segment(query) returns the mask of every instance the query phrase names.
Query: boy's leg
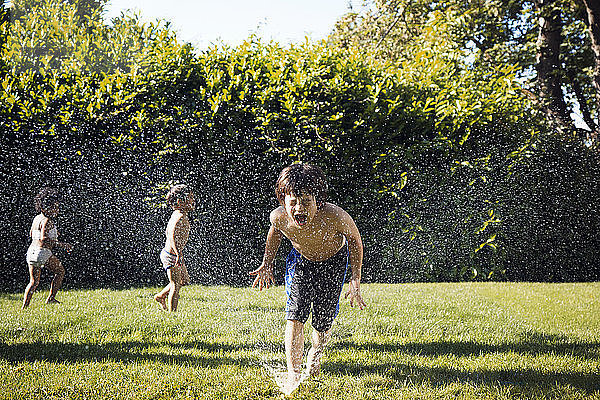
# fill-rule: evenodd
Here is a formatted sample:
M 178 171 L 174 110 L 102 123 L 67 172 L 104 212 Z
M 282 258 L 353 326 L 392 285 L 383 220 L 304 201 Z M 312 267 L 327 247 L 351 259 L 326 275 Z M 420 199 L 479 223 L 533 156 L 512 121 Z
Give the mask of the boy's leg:
M 186 266 L 185 263 L 182 263 L 181 266 L 181 286 L 184 286 L 189 285 L 190 281 L 189 274 Z
M 288 379 L 296 379 L 299 377 L 303 352 L 304 350 L 304 336 L 303 332 L 304 324 L 297 320 L 287 320 L 285 335 L 285 345 L 288 374 Z
M 30 279 L 29 283 L 25 290 L 22 308 L 24 309 L 28 307 L 32 297 L 33 293 L 37 288 L 39 284 L 41 273 L 41 267 L 28 263 Z
M 176 311 L 178 303 L 179 295 L 179 291 L 181 287 L 181 270 L 179 266 L 173 266 L 167 270 L 167 272 L 170 282 L 170 288 L 167 301 L 167 307 L 170 312 Z
M 65 275 L 65 270 L 60 261 L 53 254 L 45 265 L 51 272 L 55 274 L 51 284 L 50 293 L 45 303 L 60 303 L 55 297 L 58 291 L 62 285 L 63 279 Z
M 304 325 L 309 316 L 310 312 L 313 294 L 312 281 L 312 276 L 304 267 L 304 263 L 300 254 L 293 248 L 286 261 L 285 285 L 287 297 L 286 308 L 286 315 L 287 321 L 285 335 L 285 345 L 288 374 L 288 383 L 292 384 L 299 380 L 304 348 Z
M 157 294 L 154 297 L 155 301 L 157 301 L 161 306 L 164 310 L 167 310 L 166 298 L 171 288 L 171 283 L 169 283 Z
M 324 348 L 331 336 L 332 327 L 328 331 L 320 332 L 313 328 L 312 337 L 312 346 L 308 353 L 307 360 L 307 365 L 308 371 L 310 376 L 318 376 L 320 373 L 320 363 Z
M 162 250 L 160 255 L 160 259 L 166 272 L 169 279 L 169 284 L 164 287 L 159 293 L 154 296 L 154 300 L 158 302 L 164 310 L 168 310 L 167 302 L 166 300 L 172 288 L 171 278 L 169 274 L 169 270 L 174 267 L 174 261 L 168 252 Z
M 312 340 L 312 346 L 307 357 L 307 367 L 311 376 L 317 376 L 320 372 L 321 359 L 325 345 L 331 337 L 332 325 L 339 311 L 339 301 L 345 279 L 346 272 L 348 268 L 348 251 L 345 245 L 338 253 L 323 263 L 324 271 L 321 275 L 322 279 L 316 284 L 320 289 L 314 298 L 312 323 L 313 327 Z

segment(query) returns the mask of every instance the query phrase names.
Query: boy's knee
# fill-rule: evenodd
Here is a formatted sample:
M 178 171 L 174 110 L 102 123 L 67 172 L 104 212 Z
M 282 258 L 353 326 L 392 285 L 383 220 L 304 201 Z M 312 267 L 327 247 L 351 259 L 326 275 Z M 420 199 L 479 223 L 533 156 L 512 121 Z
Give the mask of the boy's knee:
M 319 335 L 326 335 L 330 330 L 331 332 L 332 322 L 322 321 L 316 321 L 314 319 L 312 325 L 314 330 L 318 332 Z
M 290 319 L 288 318 L 287 320 L 288 324 L 294 327 L 301 328 L 303 327 L 305 322 L 304 322 L 300 320 L 294 319 Z
M 327 343 L 331 337 L 331 329 L 330 329 L 323 331 L 319 331 L 316 329 L 314 329 L 313 338 L 313 342 L 317 342 L 323 344 Z

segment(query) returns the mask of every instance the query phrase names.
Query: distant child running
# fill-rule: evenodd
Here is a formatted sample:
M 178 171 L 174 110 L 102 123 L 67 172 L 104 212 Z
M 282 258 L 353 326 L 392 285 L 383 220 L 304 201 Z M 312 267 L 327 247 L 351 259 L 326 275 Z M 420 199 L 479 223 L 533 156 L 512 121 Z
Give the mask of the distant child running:
M 32 296 L 39 284 L 41 273 L 41 268 L 45 266 L 54 276 L 46 303 L 61 303 L 56 299 L 56 295 L 61 286 L 65 274 L 65 270 L 61 262 L 52 252 L 54 247 L 60 247 L 70 252 L 73 248 L 69 243 L 58 242 L 58 234 L 55 219 L 59 211 L 59 196 L 57 190 L 50 188 L 43 188 L 35 198 L 34 203 L 36 211 L 39 213 L 33 220 L 30 231 L 30 236 L 32 240 L 27 252 L 26 257 L 27 264 L 29 269 L 30 281 L 25 290 L 22 308 L 24 309 L 29 306 Z
M 312 346 L 307 357 L 308 373 L 313 376 L 320 374 L 320 360 L 324 346 L 330 337 L 333 322 L 339 311 L 339 299 L 346 275 L 349 260 L 352 274 L 346 298 L 350 298 L 351 307 L 356 303 L 360 309 L 366 306 L 360 292 L 360 286 L 363 251 L 361 236 L 353 220 L 348 213 L 336 205 L 326 202 L 327 192 L 326 178 L 319 167 L 306 164 L 295 164 L 284 168 L 278 179 L 275 192 L 281 206 L 270 213 L 271 228 L 268 232 L 262 266 L 249 273 L 256 276 L 252 287 L 269 288 L 273 282 L 273 262 L 283 236 L 289 239 L 293 247 L 286 260 L 285 285 L 287 295 L 285 343 L 288 377 L 290 383 L 299 379 L 304 346 L 303 328 L 312 310 Z
M 165 245 L 160 254 L 160 259 L 169 279 L 169 284 L 159 293 L 155 295 L 154 299 L 161 304 L 162 308 L 171 312 L 176 311 L 179 298 L 179 292 L 181 287 L 189 284 L 189 275 L 185 264 L 183 252 L 189 237 L 190 227 L 190 223 L 188 217 L 188 212 L 195 209 L 195 203 L 193 194 L 187 185 L 179 184 L 171 188 L 166 198 L 167 202 L 174 210 L 166 227 L 166 240 Z

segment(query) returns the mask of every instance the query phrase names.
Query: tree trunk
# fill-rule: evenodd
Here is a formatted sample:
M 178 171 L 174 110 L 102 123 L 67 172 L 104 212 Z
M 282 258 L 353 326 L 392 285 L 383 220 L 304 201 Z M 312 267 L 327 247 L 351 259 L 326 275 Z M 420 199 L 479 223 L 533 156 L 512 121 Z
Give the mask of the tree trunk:
M 593 119 L 592 115 L 582 88 L 577 78 L 577 74 L 573 70 L 569 70 L 567 76 L 571 84 L 574 93 L 579 104 L 579 108 L 583 119 L 593 133 L 597 131 L 597 125 Z M 588 133 L 587 139 L 590 139 L 590 135 Z
M 560 48 L 562 41 L 562 21 L 559 7 L 556 0 L 537 0 L 536 5 L 540 14 L 539 21 L 539 30 L 537 46 L 536 65 L 538 83 L 543 110 L 545 111 L 552 122 L 556 123 L 561 130 L 574 130 L 573 124 L 562 92 L 561 79 Z
M 593 84 L 595 89 L 596 107 L 597 115 L 600 114 L 600 2 L 597 0 L 583 0 L 587 11 L 588 27 L 592 45 L 592 49 L 594 53 L 595 63 L 593 75 Z M 600 117 L 597 117 L 599 120 L 597 125 L 600 125 Z M 596 136 L 598 133 L 598 129 L 596 129 Z

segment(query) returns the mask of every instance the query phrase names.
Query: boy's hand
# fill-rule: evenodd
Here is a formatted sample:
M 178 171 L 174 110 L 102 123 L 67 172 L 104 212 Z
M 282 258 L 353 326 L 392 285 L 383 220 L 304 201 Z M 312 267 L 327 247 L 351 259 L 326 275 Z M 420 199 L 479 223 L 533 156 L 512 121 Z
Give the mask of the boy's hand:
M 252 288 L 258 287 L 259 290 L 271 288 L 269 287 L 274 284 L 273 270 L 273 266 L 263 263 L 260 267 L 255 270 L 250 272 L 249 275 L 255 275 L 256 277 L 253 283 Z
M 360 292 L 360 283 L 359 279 L 352 278 L 349 284 L 349 291 L 345 294 L 345 298 L 350 298 L 350 304 L 353 308 L 355 302 L 361 310 L 366 307 L 366 303 L 364 301 Z
M 73 250 L 73 246 L 71 244 L 67 243 L 61 243 L 64 250 L 68 252 L 71 252 Z

